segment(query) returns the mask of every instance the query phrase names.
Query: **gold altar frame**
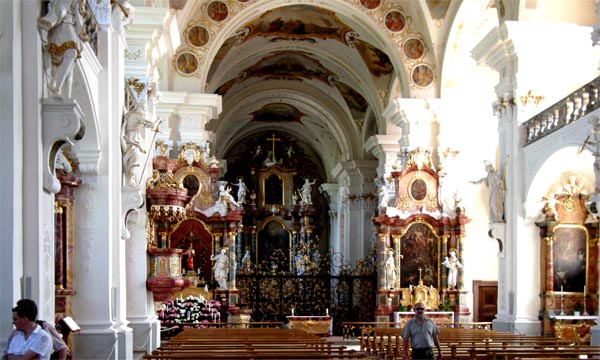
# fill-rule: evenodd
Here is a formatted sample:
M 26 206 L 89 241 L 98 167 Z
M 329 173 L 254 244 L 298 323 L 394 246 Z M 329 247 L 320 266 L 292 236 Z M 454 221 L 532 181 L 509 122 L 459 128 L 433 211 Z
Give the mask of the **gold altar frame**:
M 263 254 L 268 248 L 268 240 L 278 239 L 280 243 L 274 248 L 281 249 L 281 232 L 285 232 L 287 239 L 285 256 L 287 257 L 288 265 L 285 270 L 291 272 L 293 269 L 292 258 L 292 236 L 291 232 L 284 222 L 279 218 L 275 216 L 270 216 L 262 222 L 257 232 L 257 237 L 255 253 L 255 263 L 257 264 L 262 260 L 268 260 L 268 256 L 272 255 L 274 254 L 265 254 L 263 259 L 259 258 L 259 254 Z M 275 236 L 267 237 L 265 231 L 269 231 L 268 226 L 273 224 L 277 224 L 279 228 L 278 234 L 272 234 Z M 281 264 L 277 265 L 281 267 Z

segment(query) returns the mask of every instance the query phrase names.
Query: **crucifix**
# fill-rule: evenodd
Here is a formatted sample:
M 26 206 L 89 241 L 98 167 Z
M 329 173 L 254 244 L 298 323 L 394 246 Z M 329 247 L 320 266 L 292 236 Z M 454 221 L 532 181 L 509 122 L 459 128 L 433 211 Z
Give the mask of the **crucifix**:
M 275 137 L 275 133 L 274 135 L 273 133 L 271 138 L 267 138 L 268 141 L 272 141 L 272 159 L 274 162 L 276 158 L 275 153 L 275 141 L 281 141 L 281 139 Z

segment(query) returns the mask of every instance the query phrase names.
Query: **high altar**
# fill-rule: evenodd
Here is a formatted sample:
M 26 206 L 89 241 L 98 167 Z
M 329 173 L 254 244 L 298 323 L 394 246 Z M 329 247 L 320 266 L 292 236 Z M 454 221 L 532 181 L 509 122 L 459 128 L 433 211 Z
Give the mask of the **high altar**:
M 428 311 L 451 310 L 454 315 L 452 321 L 462 322 L 469 321 L 470 311 L 466 304 L 467 291 L 463 290 L 463 282 L 462 271 L 455 266 L 464 266 L 463 249 L 464 226 L 469 222 L 462 208 L 456 207 L 451 215 L 444 211 L 440 203 L 439 196 L 444 173 L 433 168 L 429 150 L 417 149 L 404 155 L 405 159 L 391 175 L 391 180 L 395 186 L 395 201 L 391 209 L 380 203 L 380 213 L 372 220 L 377 231 L 378 243 L 377 249 L 379 261 L 376 321 L 392 321 L 391 315 L 394 311 L 409 309 L 418 302 L 422 302 Z M 452 267 L 458 272 L 456 278 L 449 283 L 447 267 Z
M 591 328 L 597 319 L 598 303 L 598 220 L 588 221 L 588 211 L 585 205 L 588 195 L 581 192 L 582 187 L 578 185 L 578 179 L 573 176 L 562 178 L 560 189 L 563 190 L 549 196 L 543 210 L 543 218 L 537 224 L 540 229 L 540 253 L 541 279 L 540 283 L 542 331 L 544 335 L 571 341 L 590 342 Z

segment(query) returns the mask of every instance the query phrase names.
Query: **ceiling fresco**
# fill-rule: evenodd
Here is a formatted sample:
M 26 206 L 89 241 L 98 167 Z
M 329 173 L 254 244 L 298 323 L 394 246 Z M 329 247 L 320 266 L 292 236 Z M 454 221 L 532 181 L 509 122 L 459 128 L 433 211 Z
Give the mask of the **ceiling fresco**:
M 332 39 L 343 42 L 346 33 L 352 29 L 344 24 L 331 12 L 318 7 L 305 5 L 293 5 L 285 8 L 285 11 L 275 10 L 266 12 L 255 21 L 246 25 L 249 30 L 246 40 L 249 40 L 256 36 L 271 37 L 273 42 L 279 39 L 314 42 L 317 39 Z
M 262 107 L 258 110 L 252 113 L 253 117 L 251 121 L 264 122 L 300 122 L 301 118 L 304 114 L 292 105 L 281 103 L 271 103 L 273 104 L 268 104 Z
M 369 132 L 374 132 L 384 120 L 382 114 L 390 98 L 406 90 L 431 91 L 436 83 L 437 68 L 428 36 L 420 33 L 417 28 L 423 23 L 423 12 L 436 19 L 443 18 L 450 7 L 447 1 L 365 0 L 326 0 L 273 2 L 256 0 L 197 0 L 192 2 L 171 1 L 181 12 L 181 45 L 177 47 L 171 64 L 178 72 L 181 79 L 173 78 L 172 84 L 200 84 L 205 92 L 222 95 L 223 110 L 219 117 L 208 122 L 206 129 L 215 133 L 220 141 L 213 147 L 220 157 L 229 152 L 235 144 L 244 143 L 244 138 L 263 131 L 278 131 L 283 135 L 287 132 L 299 142 L 305 141 L 315 154 L 320 154 L 325 168 L 330 169 L 345 159 L 372 159 L 362 146 Z

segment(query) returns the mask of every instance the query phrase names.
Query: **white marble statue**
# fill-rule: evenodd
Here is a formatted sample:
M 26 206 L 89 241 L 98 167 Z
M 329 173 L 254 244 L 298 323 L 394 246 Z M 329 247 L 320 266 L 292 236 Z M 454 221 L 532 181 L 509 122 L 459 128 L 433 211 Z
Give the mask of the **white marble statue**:
M 218 197 L 214 205 L 208 208 L 203 210 L 196 208 L 194 209 L 207 216 L 211 216 L 217 213 L 222 216 L 226 216 L 230 208 L 237 208 L 238 205 L 235 199 L 231 193 L 231 188 L 229 187 L 226 189 L 224 185 L 220 185 Z
M 240 204 L 244 204 L 246 201 L 246 197 L 248 190 L 248 189 L 244 182 L 242 177 L 238 177 L 238 183 L 236 184 L 231 184 L 238 187 L 237 196 L 237 203 Z
M 73 71 L 75 61 L 81 56 L 82 42 L 85 38 L 83 31 L 84 27 L 84 21 L 82 15 L 84 0 L 51 0 L 48 7 L 48 13 L 42 17 L 38 19 L 38 29 L 43 47 L 44 71 L 50 96 L 56 98 L 71 98 Z
M 388 184 L 385 178 L 381 177 L 383 178 L 376 177 L 374 180 L 375 185 L 377 186 L 377 190 L 379 198 L 379 208 L 384 208 L 388 206 L 389 198 L 388 188 Z
M 121 142 L 123 154 L 123 167 L 127 184 L 132 187 L 137 187 L 140 181 L 141 172 L 144 165 L 146 150 L 144 144 L 144 128 L 154 128 L 157 123 L 148 120 L 151 116 L 147 110 L 147 102 L 143 100 L 134 104 L 133 108 L 124 115 L 124 120 L 122 124 L 122 134 Z
M 456 252 L 453 250 L 450 251 L 450 257 L 445 257 L 443 264 L 448 270 L 448 289 L 457 289 L 458 273 L 458 269 L 463 269 L 463 265 L 459 261 L 456 256 Z
M 393 250 L 389 249 L 387 253 L 387 256 L 385 260 L 385 286 L 387 289 L 391 289 L 395 288 L 397 277 L 396 267 Z
M 470 183 L 477 184 L 484 183 L 489 189 L 490 222 L 495 223 L 504 222 L 504 204 L 505 182 L 503 177 L 494 167 L 490 162 L 484 160 L 485 168 L 487 175 L 477 181 L 473 181 Z
M 227 290 L 228 288 L 227 283 L 230 265 L 230 260 L 228 255 L 226 254 L 227 250 L 226 248 L 221 248 L 220 253 L 216 255 L 211 255 L 210 259 L 215 262 L 213 268 L 214 277 L 219 285 L 220 290 Z
M 311 182 L 307 176 L 303 185 L 300 189 L 299 191 L 301 196 L 301 204 L 304 205 L 312 204 L 312 200 L 311 196 L 312 190 L 312 185 L 316 184 L 316 179 Z

